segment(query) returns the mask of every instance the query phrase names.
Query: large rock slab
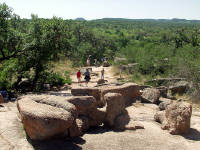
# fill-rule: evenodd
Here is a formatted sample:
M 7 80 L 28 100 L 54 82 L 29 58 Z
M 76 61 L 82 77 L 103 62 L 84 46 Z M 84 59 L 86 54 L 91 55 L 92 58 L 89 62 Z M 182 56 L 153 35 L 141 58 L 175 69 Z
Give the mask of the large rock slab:
M 160 91 L 158 89 L 150 88 L 146 88 L 142 93 L 141 97 L 141 101 L 144 102 L 152 103 L 157 104 L 159 103 Z
M 76 108 L 78 113 L 78 118 L 82 118 L 84 117 L 88 119 L 88 123 L 89 127 L 95 127 L 101 125 L 104 121 L 106 113 L 106 111 L 105 107 L 101 108 L 97 108 L 97 104 L 95 98 L 92 96 L 75 96 L 73 97 L 65 98 L 65 100 L 75 105 Z M 72 129 L 75 131 L 76 128 Z M 78 131 L 77 129 L 76 131 Z
M 173 83 L 175 84 L 169 87 L 169 88 L 172 94 L 172 95 L 177 93 L 182 94 L 186 92 L 189 87 L 189 83 L 186 81 L 180 81 L 175 83 Z
M 65 100 L 73 104 L 73 106 L 74 104 L 77 110 L 78 114 L 79 115 L 87 115 L 92 111 L 95 109 L 96 109 L 96 101 L 94 97 L 92 96 L 75 96 L 73 97 L 65 98 Z
M 20 113 L 22 122 L 29 137 L 33 140 L 43 140 L 51 138 L 57 136 L 66 136 L 68 128 L 71 126 L 77 114 L 75 106 L 69 103 L 66 106 L 66 102 L 62 101 L 56 101 L 56 95 L 54 98 L 53 96 L 50 102 L 43 100 L 35 100 L 37 99 L 36 97 L 34 101 L 31 97 L 24 97 L 20 100 L 18 101 L 17 105 L 19 112 Z
M 112 127 L 114 126 L 114 122 L 116 117 L 122 113 L 125 109 L 125 105 L 124 100 L 121 94 L 117 93 L 107 93 L 104 97 L 105 101 L 106 99 L 107 104 L 106 111 L 106 115 L 104 123 L 109 126 Z
M 70 98 L 67 98 L 61 96 L 47 95 L 43 94 L 41 95 L 29 95 L 21 98 L 21 99 L 25 98 L 29 98 L 38 103 L 43 104 L 49 105 L 54 107 L 61 108 L 65 109 L 66 111 L 71 112 L 75 119 L 76 117 L 77 119 L 78 113 L 76 107 L 71 103 L 67 101 L 66 103 L 66 99 L 68 100 Z
M 97 105 L 98 107 L 102 107 L 105 106 L 106 102 L 104 99 L 104 95 L 108 93 L 120 93 L 124 98 L 126 106 L 127 105 L 131 104 L 136 98 L 140 96 L 140 89 L 139 85 L 138 85 L 134 83 L 127 83 L 122 85 L 116 86 L 112 86 L 92 87 L 76 87 L 71 90 L 72 95 L 77 96 L 85 96 L 87 95 L 92 96 L 96 99 Z
M 110 93 L 120 93 L 122 96 L 124 100 L 125 104 L 125 105 L 129 105 L 134 102 L 135 102 L 135 101 L 140 95 L 140 86 L 134 83 L 126 83 L 126 84 L 119 86 L 113 86 L 105 88 L 102 88 L 102 96 L 103 100 L 101 100 L 105 102 L 104 97 L 105 94 Z
M 146 84 L 148 84 L 153 85 L 157 87 L 158 86 L 167 86 L 168 88 L 168 86 L 173 84 L 174 83 L 185 80 L 184 78 L 161 78 L 157 79 L 154 79 L 150 81 L 146 82 Z
M 102 101 L 101 100 L 101 90 L 99 88 L 93 87 L 75 87 L 71 89 L 71 91 L 72 95 L 77 96 L 93 96 L 96 100 L 97 105 L 100 107 L 105 105 L 106 104 Z
M 88 123 L 90 127 L 95 127 L 101 125 L 104 121 L 106 113 L 106 111 L 105 107 L 101 108 L 97 108 L 97 104 L 95 98 L 92 96 L 75 96 L 71 97 L 65 98 L 65 101 L 67 101 L 75 105 L 76 108 L 78 113 L 78 118 L 82 118 L 84 117 L 88 119 Z M 76 128 L 72 129 L 75 130 L 75 129 Z M 77 129 L 76 131 L 78 131 Z

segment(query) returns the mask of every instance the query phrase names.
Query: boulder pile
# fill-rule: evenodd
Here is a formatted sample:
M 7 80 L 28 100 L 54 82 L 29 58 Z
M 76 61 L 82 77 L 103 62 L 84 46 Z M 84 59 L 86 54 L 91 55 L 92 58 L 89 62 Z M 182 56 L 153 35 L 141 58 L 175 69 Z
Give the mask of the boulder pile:
M 173 97 L 168 95 L 167 91 L 168 92 L 166 87 L 162 86 L 161 87 L 153 88 L 144 88 L 141 92 L 141 102 L 148 103 L 157 104 L 159 107 L 159 111 L 154 116 L 154 120 L 160 123 L 161 123 L 161 128 L 164 130 L 170 130 L 168 131 L 172 134 L 183 134 L 188 132 L 190 128 L 190 121 L 192 113 L 192 108 L 191 104 L 181 101 L 175 101 Z M 179 92 L 182 91 L 183 87 Z
M 118 86 L 114 86 L 104 87 L 105 86 L 99 87 L 82 87 L 72 88 L 71 91 L 72 95 L 77 96 L 85 96 L 87 95 L 95 97 L 95 98 L 97 101 L 98 108 L 99 107 L 101 107 L 105 106 L 106 102 L 104 99 L 104 95 L 108 93 L 120 93 L 124 98 L 125 104 L 126 106 L 129 105 L 135 101 L 140 95 L 140 86 L 134 83 L 126 83 L 126 84 Z
M 101 88 L 84 88 L 72 89 L 72 94 L 80 96 L 62 97 L 63 96 L 44 95 L 29 95 L 19 98 L 17 105 L 21 118 L 21 120 L 28 135 L 32 140 L 44 140 L 56 137 L 60 137 L 65 136 L 74 137 L 83 135 L 85 131 L 92 127 L 98 126 L 104 124 L 104 125 L 114 129 L 117 125 L 116 121 L 118 117 L 125 112 L 125 105 L 129 102 L 133 101 L 138 96 L 139 92 L 139 86 L 135 84 L 127 84 L 121 86 L 109 88 L 99 89 Z

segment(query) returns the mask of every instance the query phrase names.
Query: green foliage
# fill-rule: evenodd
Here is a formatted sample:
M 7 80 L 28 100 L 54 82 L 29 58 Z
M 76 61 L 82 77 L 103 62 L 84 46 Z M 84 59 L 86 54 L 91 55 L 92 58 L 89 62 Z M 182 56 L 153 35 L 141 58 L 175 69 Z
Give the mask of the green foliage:
M 9 89 L 13 86 L 12 85 L 16 79 L 14 78 L 16 74 L 17 68 L 17 61 L 16 59 L 12 59 L 7 61 L 1 66 L 0 71 L 0 89 L 3 88 Z
M 64 75 L 65 77 L 65 83 L 70 84 L 72 83 L 72 81 L 70 77 L 71 72 L 69 71 L 65 71 Z
M 26 77 L 32 82 L 34 88 L 39 90 L 43 83 L 50 83 L 52 86 L 57 85 L 61 85 L 65 83 L 71 84 L 70 73 L 66 72 L 63 77 L 59 74 L 55 73 L 49 73 L 51 61 L 58 61 L 60 57 L 69 59 L 73 62 L 73 66 L 84 66 L 89 55 L 91 56 L 91 65 L 96 58 L 99 63 L 102 57 L 106 56 L 109 62 L 113 63 L 115 56 L 125 57 L 127 60 L 123 64 L 134 63 L 138 63 L 139 67 L 133 75 L 133 80 L 140 80 L 140 75 L 145 76 L 150 79 L 158 76 L 163 77 L 169 76 L 186 77 L 191 81 L 196 82 L 198 87 L 199 78 L 198 74 L 200 70 L 200 22 L 175 19 L 171 20 L 158 20 L 146 19 L 148 20 L 112 19 L 108 18 L 97 20 L 87 21 L 65 20 L 55 17 L 51 19 L 44 19 L 40 18 L 36 15 L 32 15 L 30 19 L 22 19 L 11 11 L 12 9 L 4 3 L 0 5 L 0 87 L 12 88 L 15 83 Z
M 64 85 L 65 81 L 63 77 L 62 78 L 61 74 L 57 73 L 52 73 L 50 74 L 49 74 L 46 80 L 47 84 L 48 83 L 52 86 L 59 86 Z

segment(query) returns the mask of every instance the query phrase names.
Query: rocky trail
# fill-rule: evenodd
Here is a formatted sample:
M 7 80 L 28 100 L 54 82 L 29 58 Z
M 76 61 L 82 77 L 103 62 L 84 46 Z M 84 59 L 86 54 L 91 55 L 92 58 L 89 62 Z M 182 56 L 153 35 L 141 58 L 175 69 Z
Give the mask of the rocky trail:
M 89 69 L 91 73 L 91 79 L 87 86 L 89 87 L 93 87 L 97 85 L 97 81 L 100 79 L 101 71 L 103 67 L 89 67 Z M 117 80 L 117 76 L 114 75 L 114 72 L 112 67 L 104 67 L 105 72 L 104 76 L 104 80 L 106 80 L 106 83 L 115 83 Z M 81 85 L 78 84 L 77 81 L 76 74 L 74 73 L 75 74 L 71 75 L 72 82 L 73 82 L 72 86 L 82 86 L 83 87 L 87 85 L 85 83 L 81 83 Z M 82 76 L 81 81 L 84 82 L 84 78 L 83 74 L 84 74 L 86 68 L 82 68 L 81 70 Z
M 41 141 L 33 141 L 28 138 L 25 133 L 24 128 L 20 120 L 19 114 L 16 106 L 16 102 L 8 102 L 10 103 L 1 104 L 0 109 L 0 150 L 67 150 L 103 150 L 101 149 L 108 150 L 173 150 L 196 150 L 200 149 L 200 109 L 193 109 L 193 113 L 191 119 L 191 128 L 188 134 L 182 135 L 172 135 L 167 131 L 161 129 L 161 125 L 154 121 L 154 115 L 157 111 L 159 109 L 157 105 L 153 104 L 144 104 L 137 102 L 130 106 L 126 108 L 127 111 L 130 118 L 128 119 L 140 122 L 144 127 L 144 129 L 134 130 L 128 130 L 121 132 L 112 130 L 102 126 L 95 128 L 89 129 L 83 136 L 75 138 L 69 139 L 70 138 Z M 88 87 L 93 87 L 97 85 L 97 82 L 100 76 L 101 67 L 92 67 L 92 73 L 93 74 L 91 81 L 88 85 Z M 105 80 L 108 80 L 107 84 L 116 82 L 118 77 L 113 74 L 112 67 L 105 67 Z M 72 91 L 68 90 L 67 91 L 49 92 L 50 95 L 70 96 Z M 72 87 L 80 86 L 77 82 L 76 76 L 75 74 L 71 76 L 73 82 Z M 82 83 L 81 86 L 85 86 L 85 83 Z

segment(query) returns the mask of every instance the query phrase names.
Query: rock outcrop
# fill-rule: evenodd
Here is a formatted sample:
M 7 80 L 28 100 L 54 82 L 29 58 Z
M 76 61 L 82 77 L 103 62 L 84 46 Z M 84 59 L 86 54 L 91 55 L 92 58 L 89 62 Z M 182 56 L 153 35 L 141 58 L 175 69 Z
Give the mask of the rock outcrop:
M 166 109 L 168 105 L 172 104 L 173 101 L 170 99 L 160 97 L 159 102 L 160 100 L 159 108 L 161 111 Z
M 89 121 L 87 117 L 82 116 L 78 118 L 77 118 L 73 123 L 71 127 L 69 129 L 69 136 L 71 137 L 75 137 L 83 135 L 85 131 L 87 131 L 89 128 Z
M 124 112 L 126 112 L 125 105 L 133 102 L 140 94 L 138 85 L 133 83 L 129 83 L 123 85 L 106 87 L 92 88 L 78 88 L 72 89 L 72 93 L 80 96 L 74 96 L 68 97 L 48 95 L 29 95 L 21 97 L 18 101 L 18 109 L 27 134 L 33 140 L 44 140 L 49 139 L 55 137 L 67 136 L 71 137 L 75 137 L 80 136 L 91 127 L 95 127 L 104 124 L 114 129 L 117 125 L 116 120 L 120 121 L 119 116 L 123 116 Z M 130 123 L 127 128 L 132 128 Z M 134 129 L 138 126 L 134 124 Z M 128 124 L 124 124 L 123 129 L 126 125 Z
M 158 89 L 150 88 L 146 88 L 142 93 L 141 97 L 141 101 L 144 102 L 150 103 L 157 104 L 159 103 L 160 91 Z
M 167 107 L 165 111 L 157 112 L 154 117 L 154 119 L 158 122 L 162 123 L 162 129 L 167 129 L 172 134 L 183 134 L 188 132 L 190 128 L 190 121 L 192 113 L 192 108 L 191 104 L 183 102 L 174 102 Z
M 157 88 L 160 92 L 160 96 L 164 98 L 167 98 L 168 88 L 164 86 L 159 86 L 161 87 L 156 87 L 156 90 Z
M 64 98 L 64 100 L 74 105 L 75 105 L 76 109 L 77 109 L 78 115 L 86 115 L 86 116 L 92 111 L 95 109 L 96 109 L 96 101 L 94 97 L 92 96 L 73 96 L 75 97 Z
M 114 86 L 106 88 L 102 88 L 102 99 L 104 95 L 108 93 L 120 93 L 122 96 L 124 100 L 126 106 L 131 104 L 131 103 L 135 102 L 136 98 L 138 98 L 140 95 L 140 88 L 137 84 L 133 83 L 126 83 L 126 84 L 119 86 Z M 104 101 L 106 100 L 101 100 Z
M 105 106 L 106 103 L 104 99 L 104 95 L 108 93 L 120 93 L 124 98 L 125 104 L 128 105 L 135 101 L 133 100 L 140 96 L 140 89 L 139 85 L 138 85 L 134 83 L 126 83 L 126 84 L 118 86 L 114 86 L 104 87 L 104 86 L 92 88 L 84 87 L 76 88 L 72 88 L 71 93 L 75 96 L 81 96 L 85 95 L 94 96 L 96 100 L 98 108 L 99 107 Z
M 117 116 L 121 114 L 124 110 L 125 109 L 125 105 L 124 100 L 121 94 L 117 93 L 107 93 L 104 97 L 105 100 L 107 104 L 106 111 L 106 115 L 105 120 L 104 122 L 107 126 L 112 127 L 114 126 L 114 122 Z
M 189 87 L 189 83 L 186 81 L 181 81 L 174 83 L 174 85 L 170 86 L 169 89 L 171 91 L 172 95 L 177 93 L 181 94 L 186 92 L 186 91 Z
M 165 115 L 165 111 L 159 111 L 154 115 L 154 119 L 156 122 L 160 122 L 158 123 L 164 124 L 164 121 L 166 121 Z
M 94 127 L 101 125 L 104 121 L 105 120 L 106 112 L 106 107 L 102 107 L 104 108 L 98 108 L 90 112 L 88 116 L 89 118 L 89 126 Z
M 105 105 L 105 102 L 101 101 L 101 90 L 99 88 L 93 87 L 74 87 L 76 88 L 72 88 L 71 91 L 72 95 L 77 96 L 93 96 L 96 100 L 97 106 L 98 106 L 100 107 Z
M 53 98 L 50 103 L 46 102 L 47 103 L 40 101 L 35 101 L 28 97 L 18 100 L 18 104 L 17 104 L 19 112 L 21 115 L 21 119 L 27 133 L 30 138 L 34 140 L 43 140 L 51 138 L 57 136 L 66 136 L 67 132 L 67 130 L 72 124 L 77 114 L 76 110 L 74 105 L 70 104 L 63 103 L 63 101 L 55 101 L 55 103 L 53 103 Z

